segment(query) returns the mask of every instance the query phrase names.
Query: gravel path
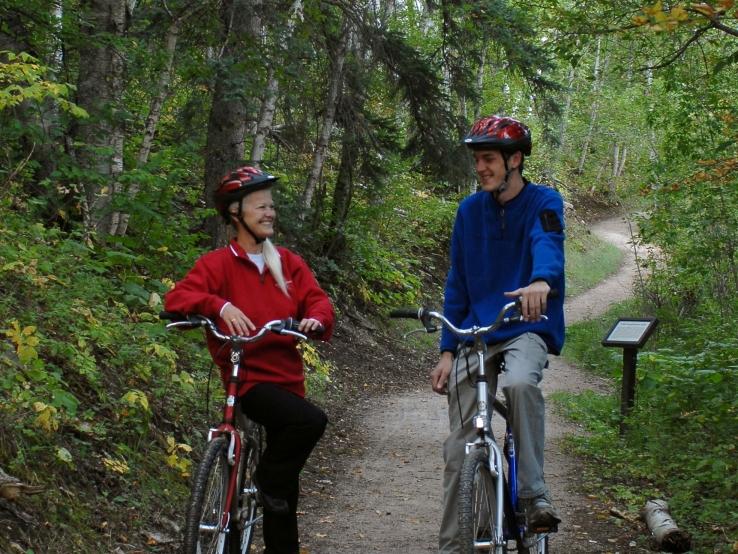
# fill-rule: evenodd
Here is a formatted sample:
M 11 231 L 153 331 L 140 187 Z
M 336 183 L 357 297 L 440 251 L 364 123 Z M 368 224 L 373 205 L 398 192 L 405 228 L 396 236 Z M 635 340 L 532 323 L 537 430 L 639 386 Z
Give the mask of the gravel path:
M 346 553 L 350 552 L 419 553 L 436 551 L 441 501 L 442 446 L 447 430 L 446 398 L 432 393 L 428 383 L 419 383 L 417 389 L 380 398 L 366 399 L 361 423 L 363 443 L 348 449 L 335 482 L 326 482 L 320 504 L 301 517 L 302 540 L 309 553 Z M 558 553 L 645 552 L 634 540 L 638 530 L 609 515 L 607 507 L 579 492 L 579 462 L 564 448 L 564 437 L 581 432 L 576 425 L 556 414 L 548 403 L 547 411 L 546 478 L 563 521 L 558 533 L 551 538 L 551 550 Z M 637 274 L 627 221 L 614 217 L 593 226 L 592 231 L 625 251 L 624 263 L 618 272 L 591 290 L 566 302 L 565 311 L 568 324 L 603 313 L 608 305 L 629 297 Z M 551 357 L 550 368 L 545 375 L 542 387 L 545 397 L 558 390 L 577 392 L 589 389 L 605 393 L 611 385 L 607 381 L 587 374 L 556 357 Z

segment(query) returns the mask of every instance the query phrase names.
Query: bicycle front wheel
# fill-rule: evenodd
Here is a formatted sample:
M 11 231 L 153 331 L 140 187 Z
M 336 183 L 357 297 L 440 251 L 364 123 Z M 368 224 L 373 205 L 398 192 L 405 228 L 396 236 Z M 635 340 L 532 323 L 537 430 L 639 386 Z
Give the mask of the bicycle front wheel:
M 486 448 L 475 448 L 465 457 L 460 476 L 458 496 L 460 537 L 463 552 L 468 553 L 484 552 L 507 553 L 507 546 L 504 540 L 502 544 L 495 544 L 495 537 L 499 535 L 498 528 L 504 530 L 504 509 L 503 513 L 503 521 L 496 521 L 496 510 L 497 502 L 496 479 L 491 473 L 488 466 L 488 452 Z
M 231 468 L 227 459 L 227 437 L 221 436 L 211 441 L 206 448 L 205 453 L 194 477 L 185 525 L 183 552 L 187 554 L 226 554 L 227 537 L 222 528 L 222 516 L 224 512 Z
M 261 438 L 260 429 L 256 428 L 244 442 L 241 457 L 242 463 L 239 482 L 239 496 L 234 505 L 234 510 L 232 514 L 233 528 L 230 539 L 230 554 L 248 554 L 254 537 L 255 529 L 261 518 L 258 514 L 256 488 L 254 484 L 254 475 L 261 453 Z

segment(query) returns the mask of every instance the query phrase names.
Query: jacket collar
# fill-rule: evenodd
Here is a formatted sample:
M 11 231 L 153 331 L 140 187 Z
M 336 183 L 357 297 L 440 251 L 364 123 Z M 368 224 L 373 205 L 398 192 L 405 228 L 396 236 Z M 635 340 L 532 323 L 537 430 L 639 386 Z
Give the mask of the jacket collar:
M 249 260 L 248 254 L 243 248 L 237 241 L 237 239 L 233 238 L 230 243 L 228 247 L 230 251 L 235 257 L 243 259 Z

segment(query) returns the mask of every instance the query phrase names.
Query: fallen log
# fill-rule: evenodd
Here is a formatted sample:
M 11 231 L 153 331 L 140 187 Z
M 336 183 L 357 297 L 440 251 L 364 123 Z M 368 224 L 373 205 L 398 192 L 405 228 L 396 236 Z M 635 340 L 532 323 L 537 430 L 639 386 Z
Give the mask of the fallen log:
M 17 500 L 19 496 L 38 494 L 44 490 L 44 486 L 31 486 L 8 474 L 0 467 L 0 498 L 6 499 L 12 501 Z
M 665 500 L 656 499 L 648 501 L 642 510 L 641 514 L 652 534 L 658 548 L 663 551 L 674 552 L 685 552 L 691 549 L 691 537 L 689 533 L 678 528 L 676 524 L 669 513 L 668 504 Z

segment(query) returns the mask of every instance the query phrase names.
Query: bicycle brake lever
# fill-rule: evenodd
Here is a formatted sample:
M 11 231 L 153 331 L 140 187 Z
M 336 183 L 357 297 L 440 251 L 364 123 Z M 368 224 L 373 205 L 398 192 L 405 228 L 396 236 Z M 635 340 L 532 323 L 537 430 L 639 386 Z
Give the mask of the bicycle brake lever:
M 421 333 L 428 333 L 427 329 L 423 328 L 419 328 L 411 331 L 403 335 L 403 339 L 407 339 L 410 336 L 414 334 Z

